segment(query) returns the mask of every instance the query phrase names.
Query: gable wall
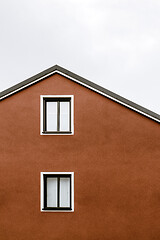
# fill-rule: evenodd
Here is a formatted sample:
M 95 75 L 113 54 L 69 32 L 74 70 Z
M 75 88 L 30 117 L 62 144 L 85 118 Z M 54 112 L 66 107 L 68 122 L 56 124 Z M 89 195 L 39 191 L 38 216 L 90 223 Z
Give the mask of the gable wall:
M 106 239 L 127 240 L 150 239 L 154 236 L 160 237 L 159 226 L 160 214 L 158 210 L 160 193 L 159 188 L 160 160 L 160 137 L 159 124 L 112 101 L 59 75 L 55 75 L 28 88 L 2 101 L 0 105 L 0 124 L 1 128 L 0 147 L 1 156 L 0 189 L 0 207 L 1 211 L 0 226 L 0 239 L 28 239 L 65 239 Z M 40 172 L 75 172 L 75 213 L 40 213 Z M 75 132 L 74 136 L 40 136 L 40 95 L 74 95 L 74 126 Z

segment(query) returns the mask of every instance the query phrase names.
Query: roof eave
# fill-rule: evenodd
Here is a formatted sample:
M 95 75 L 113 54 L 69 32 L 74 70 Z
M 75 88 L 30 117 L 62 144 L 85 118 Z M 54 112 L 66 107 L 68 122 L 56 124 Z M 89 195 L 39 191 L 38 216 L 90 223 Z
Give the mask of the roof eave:
M 5 90 L 0 93 L 0 99 L 1 101 L 10 96 L 42 80 L 56 73 L 57 73 L 66 77 L 71 80 L 76 82 L 110 99 L 122 105 L 147 117 L 148 117 L 157 122 L 160 122 L 160 115 L 149 110 L 125 98 L 121 97 L 121 96 L 110 91 L 86 79 L 57 65 L 54 65 L 54 66 L 33 76 Z

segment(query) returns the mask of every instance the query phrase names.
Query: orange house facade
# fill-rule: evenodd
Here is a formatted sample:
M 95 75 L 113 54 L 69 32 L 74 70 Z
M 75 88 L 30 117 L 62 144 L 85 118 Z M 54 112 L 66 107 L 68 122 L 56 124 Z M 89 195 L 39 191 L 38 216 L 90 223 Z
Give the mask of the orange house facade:
M 0 240 L 84 240 L 143 240 L 160 239 L 160 130 L 159 126 L 160 120 L 159 115 L 132 102 L 73 73 L 56 65 L 0 93 L 0 124 L 1 128 L 0 136 Z

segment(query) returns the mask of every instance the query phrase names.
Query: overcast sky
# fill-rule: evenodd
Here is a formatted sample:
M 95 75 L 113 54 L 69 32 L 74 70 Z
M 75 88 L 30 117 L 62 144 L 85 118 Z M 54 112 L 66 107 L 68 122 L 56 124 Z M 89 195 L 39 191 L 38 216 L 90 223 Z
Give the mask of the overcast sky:
M 46 0 L 0 0 L 0 91 L 10 87 L 56 64 L 57 64 L 108 89 L 157 113 L 160 113 L 160 0 Z

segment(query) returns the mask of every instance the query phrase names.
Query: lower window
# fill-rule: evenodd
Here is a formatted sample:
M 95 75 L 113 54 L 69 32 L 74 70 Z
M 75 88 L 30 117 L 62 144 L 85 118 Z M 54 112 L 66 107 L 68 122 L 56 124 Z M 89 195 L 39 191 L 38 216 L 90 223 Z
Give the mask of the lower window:
M 73 172 L 42 172 L 41 175 L 41 211 L 74 211 L 74 204 L 73 202 L 74 198 L 73 185 L 74 181 L 73 180 Z

